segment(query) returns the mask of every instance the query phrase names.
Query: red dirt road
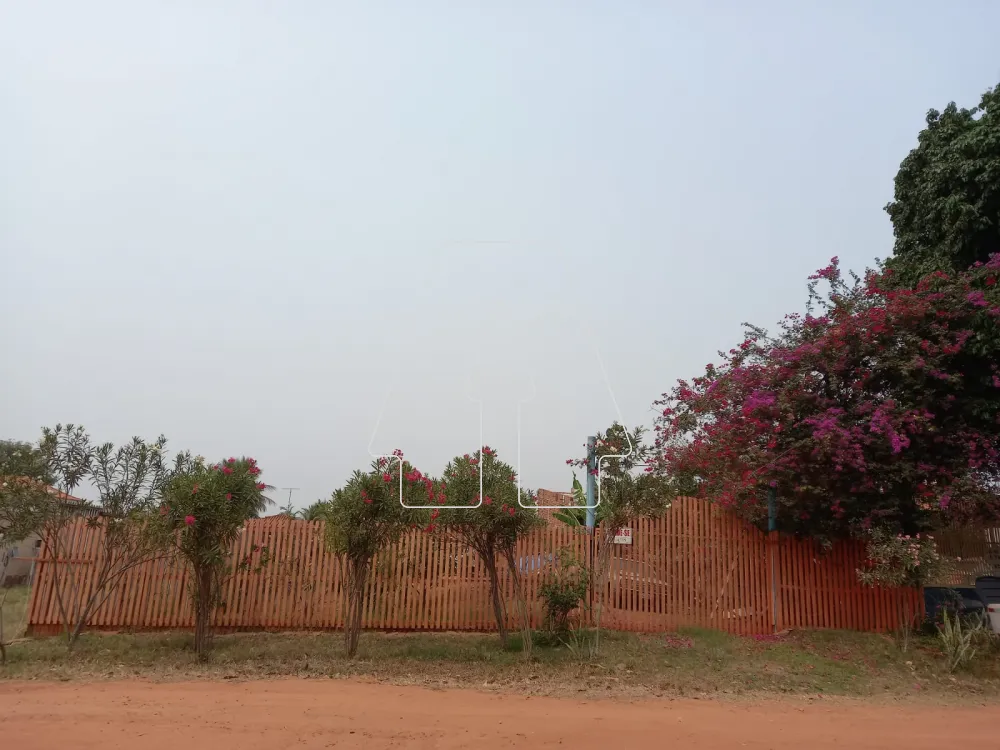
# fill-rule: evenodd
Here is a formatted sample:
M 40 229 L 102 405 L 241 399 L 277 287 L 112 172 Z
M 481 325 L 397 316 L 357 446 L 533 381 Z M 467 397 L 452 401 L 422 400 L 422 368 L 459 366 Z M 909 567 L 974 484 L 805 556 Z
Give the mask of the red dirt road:
M 182 683 L 117 682 L 56 684 L 0 682 L 0 736 L 5 747 L 27 750 L 62 748 L 106 750 L 196 750 L 314 748 L 474 748 L 482 750 L 505 748 L 634 748 L 749 749 L 824 748 L 932 750 L 954 746 L 995 747 L 1000 729 L 1000 707 L 980 708 L 874 705 L 835 701 L 743 704 L 705 701 L 587 702 L 464 691 L 444 691 L 347 681 L 314 679 L 231 683 L 202 681 Z

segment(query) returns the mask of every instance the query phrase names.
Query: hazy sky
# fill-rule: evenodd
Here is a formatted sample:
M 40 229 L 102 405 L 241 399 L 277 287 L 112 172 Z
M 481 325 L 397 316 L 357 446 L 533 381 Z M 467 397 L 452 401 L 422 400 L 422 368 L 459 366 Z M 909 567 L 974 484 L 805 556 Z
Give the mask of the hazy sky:
M 374 452 L 400 447 L 428 474 L 478 445 L 480 396 L 485 441 L 517 464 L 517 404 L 522 404 L 521 472 L 528 486 L 568 490 L 566 458 L 578 454 L 587 434 L 617 418 L 608 383 L 626 423 L 651 423 L 653 399 L 739 341 L 742 320 L 769 325 L 804 304 L 806 276 L 836 255 L 857 271 L 891 252 L 892 228 L 882 208 L 892 197 L 892 179 L 931 107 L 972 106 L 1000 77 L 1000 6 L 994 2 L 517 2 L 47 2 L 2 1 L 0 11 L 0 437 L 35 440 L 43 424 L 82 422 L 99 441 L 166 435 L 173 449 L 189 448 L 212 459 L 243 454 L 257 457 L 270 484 L 293 488 L 298 507 L 329 493 Z

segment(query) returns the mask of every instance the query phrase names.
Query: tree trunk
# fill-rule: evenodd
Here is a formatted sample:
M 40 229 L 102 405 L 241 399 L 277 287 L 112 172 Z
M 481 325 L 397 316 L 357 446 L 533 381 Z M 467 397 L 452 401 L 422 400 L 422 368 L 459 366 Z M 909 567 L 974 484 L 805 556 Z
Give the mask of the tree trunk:
M 52 566 L 53 588 L 64 634 L 67 640 L 67 648 L 71 651 L 74 643 L 71 630 L 71 617 L 67 609 L 63 593 L 63 582 L 60 578 L 61 555 L 60 537 L 63 527 L 59 525 L 55 530 L 49 529 L 44 531 L 45 552 L 51 555 L 50 565 Z M 72 590 L 72 580 L 68 576 L 66 580 Z M 67 570 L 67 576 L 71 575 Z
M 3 609 L 7 596 L 8 590 L 5 589 L 0 599 L 0 666 L 5 666 L 6 662 L 6 651 L 5 636 L 3 626 Z M 6 565 L 4 569 L 0 569 L 0 582 L 1 584 L 6 571 Z
M 107 599 L 107 595 L 101 597 L 109 586 L 107 566 L 105 562 L 105 568 L 99 573 L 94 587 L 90 592 L 90 597 L 88 601 L 79 603 L 74 609 L 74 616 L 76 620 L 68 637 L 69 650 L 72 650 L 89 621 L 92 611 L 96 610 Z M 79 590 L 79 597 L 82 598 L 84 594 L 83 590 Z M 97 603 L 100 596 L 100 604 Z M 82 610 L 76 608 L 82 606 Z
M 595 617 L 594 621 L 595 631 L 595 639 L 593 644 L 592 653 L 595 657 L 599 653 L 601 618 L 608 582 L 608 576 L 611 552 L 615 531 L 618 527 L 606 524 L 599 537 L 600 546 L 597 555 L 596 564 L 592 571 L 592 588 L 595 598 Z
M 915 624 L 916 616 L 911 610 L 909 598 L 904 596 L 900 604 L 899 622 L 900 626 L 900 647 L 903 654 L 908 651 Z
M 365 589 L 371 558 L 355 560 L 346 559 L 345 568 L 346 576 L 344 618 L 345 651 L 348 658 L 352 658 L 356 655 L 362 623 L 362 618 Z
M 194 570 L 195 576 L 195 650 L 199 661 L 206 662 L 208 658 L 212 640 L 211 621 L 214 599 L 214 575 L 210 566 Z
M 504 604 L 500 594 L 500 589 L 495 555 L 491 556 L 483 556 L 483 560 L 489 576 L 490 592 L 495 617 L 497 622 L 499 635 L 502 647 L 506 649 L 508 644 L 508 633 L 506 621 L 506 614 Z
M 68 648 L 72 651 L 81 634 L 89 616 L 86 610 L 77 620 L 68 638 Z
M 532 639 L 529 614 L 521 583 L 520 571 L 517 566 L 514 552 L 508 551 L 505 555 L 512 580 L 515 599 L 521 625 L 522 645 L 522 653 L 525 659 L 530 659 L 532 648 Z

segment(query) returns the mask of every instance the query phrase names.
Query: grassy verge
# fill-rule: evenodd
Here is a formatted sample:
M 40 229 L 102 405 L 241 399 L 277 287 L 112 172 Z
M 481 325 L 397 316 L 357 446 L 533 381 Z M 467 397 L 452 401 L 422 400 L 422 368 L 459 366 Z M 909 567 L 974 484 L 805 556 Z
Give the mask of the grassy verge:
M 2 631 L 4 639 L 8 641 L 20 638 L 23 633 L 25 622 L 24 616 L 26 611 L 30 589 L 26 586 L 19 586 L 0 590 L 0 599 L 3 599 L 3 607 L 0 616 L 2 620 Z
M 27 639 L 9 648 L 9 663 L 0 678 L 50 680 L 123 678 L 180 679 L 248 679 L 284 676 L 317 677 L 366 677 L 402 684 L 502 690 L 534 695 L 571 695 L 579 697 L 724 696 L 752 695 L 931 696 L 942 698 L 995 700 L 1000 694 L 1000 660 L 995 654 L 983 655 L 969 672 L 950 676 L 933 640 L 916 640 L 904 654 L 889 636 L 832 631 L 793 633 L 782 638 L 761 640 L 736 637 L 713 631 L 690 629 L 668 635 L 602 634 L 602 654 L 592 660 L 564 646 L 536 646 L 531 661 L 522 659 L 516 639 L 508 650 L 501 649 L 496 636 L 473 634 L 363 634 L 357 660 L 344 659 L 340 634 L 232 634 L 218 637 L 211 664 L 196 663 L 189 634 L 86 634 L 72 655 L 60 639 Z

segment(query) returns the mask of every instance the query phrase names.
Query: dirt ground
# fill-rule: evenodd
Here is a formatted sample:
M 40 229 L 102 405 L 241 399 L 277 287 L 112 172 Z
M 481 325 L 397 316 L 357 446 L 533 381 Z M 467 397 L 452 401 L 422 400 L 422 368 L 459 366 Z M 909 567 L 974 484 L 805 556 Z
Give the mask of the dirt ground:
M 853 748 L 927 750 L 951 746 L 994 747 L 1000 727 L 1000 707 L 944 708 L 922 705 L 875 705 L 839 700 L 739 703 L 687 700 L 628 703 L 608 701 L 587 702 L 463 691 L 448 691 L 341 680 L 283 680 L 270 681 L 158 683 L 134 681 L 83 683 L 8 682 L 0 685 L 0 733 L 4 746 L 24 750 L 59 748 L 91 749 L 199 750 L 301 748 L 545 748 L 640 748 L 644 747 L 725 748 Z

